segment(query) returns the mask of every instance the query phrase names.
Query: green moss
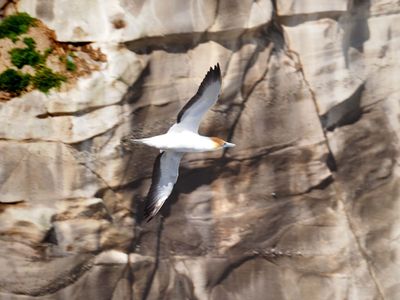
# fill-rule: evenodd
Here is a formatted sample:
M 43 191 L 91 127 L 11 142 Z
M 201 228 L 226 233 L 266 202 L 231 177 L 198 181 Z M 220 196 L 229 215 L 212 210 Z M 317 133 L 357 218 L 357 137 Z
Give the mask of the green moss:
M 30 37 L 25 37 L 23 40 L 23 41 L 27 47 L 31 49 L 35 49 L 36 45 L 36 43 L 34 39 Z
M 9 51 L 11 57 L 11 61 L 16 67 L 21 68 L 25 65 L 29 65 L 34 67 L 45 62 L 48 54 L 42 55 L 37 51 L 35 50 L 36 44 L 35 40 L 30 37 L 24 37 L 23 41 L 27 47 L 25 48 L 14 48 Z
M 32 84 L 34 88 L 46 93 L 53 88 L 59 88 L 67 79 L 64 75 L 54 72 L 46 66 L 47 57 L 53 52 L 53 48 L 48 48 L 42 53 L 36 50 L 36 41 L 31 37 L 18 37 L 22 34 L 28 32 L 30 26 L 36 26 L 37 19 L 33 18 L 25 13 L 19 13 L 6 17 L 0 24 L 0 38 L 9 38 L 14 41 L 22 40 L 26 47 L 24 48 L 14 48 L 9 51 L 10 55 L 11 61 L 17 68 L 21 68 L 27 64 L 35 68 L 35 74 L 32 76 L 13 69 L 9 69 L 0 74 L 0 90 L 19 94 Z M 73 55 L 69 55 L 65 58 L 66 68 L 69 71 L 76 71 L 76 66 L 73 57 Z
M 29 48 L 14 48 L 9 52 L 11 56 L 11 61 L 16 67 L 21 68 L 25 65 L 29 65 L 34 67 L 38 65 L 39 64 L 44 62 L 44 57 L 38 52 L 34 49 L 27 47 Z
M 35 25 L 36 19 L 32 18 L 29 14 L 25 13 L 16 13 L 18 14 L 7 16 L 9 17 L 4 18 L 0 25 L 0 38 L 5 38 L 7 37 L 14 41 L 15 41 L 19 35 L 27 32 L 30 26 Z
M 46 93 L 52 88 L 57 88 L 61 86 L 62 82 L 66 82 L 66 77 L 58 73 L 54 73 L 52 70 L 45 66 L 40 66 L 37 70 L 34 77 L 32 78 L 32 82 L 34 86 L 34 87 L 43 92 Z
M 20 94 L 20 93 L 29 85 L 31 76 L 27 74 L 23 74 L 22 72 L 14 70 L 15 69 L 7 69 L 7 70 L 0 74 L 0 90 L 6 91 L 8 92 Z
M 67 55 L 65 62 L 66 64 L 66 68 L 68 71 L 75 72 L 77 68 L 77 67 L 71 55 L 69 55 L 71 54 Z
M 50 47 L 46 49 L 43 56 L 47 59 L 48 56 L 53 52 L 53 48 L 51 47 Z

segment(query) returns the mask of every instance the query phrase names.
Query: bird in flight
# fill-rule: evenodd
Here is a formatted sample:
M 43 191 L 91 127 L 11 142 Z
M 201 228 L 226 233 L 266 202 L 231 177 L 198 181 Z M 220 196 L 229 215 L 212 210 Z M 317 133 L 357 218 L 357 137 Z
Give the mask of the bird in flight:
M 218 99 L 221 87 L 221 73 L 219 64 L 210 68 L 202 82 L 197 92 L 186 104 L 178 114 L 176 123 L 164 134 L 142 139 L 135 139 L 134 142 L 142 143 L 161 150 L 154 163 L 151 186 L 145 201 L 144 217 L 148 223 L 158 212 L 171 193 L 178 177 L 179 166 L 182 156 L 187 152 L 201 152 L 218 150 L 224 148 L 234 147 L 235 144 L 227 142 L 217 137 L 207 137 L 198 134 L 198 129 L 202 118 L 209 108 L 215 104 Z

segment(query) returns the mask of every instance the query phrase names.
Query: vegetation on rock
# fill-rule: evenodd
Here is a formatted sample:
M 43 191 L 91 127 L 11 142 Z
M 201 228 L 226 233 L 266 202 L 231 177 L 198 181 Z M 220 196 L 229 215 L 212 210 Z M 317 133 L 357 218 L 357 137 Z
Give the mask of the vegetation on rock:
M 54 73 L 51 69 L 45 66 L 40 66 L 37 70 L 34 77 L 32 77 L 32 82 L 34 87 L 39 90 L 45 93 L 46 93 L 52 88 L 57 88 L 61 86 L 62 82 L 66 82 L 66 77 L 58 73 Z
M 9 16 L 3 19 L 0 25 L 0 38 L 9 38 L 15 42 L 18 36 L 22 34 L 27 32 L 30 26 L 35 25 L 36 19 L 32 17 L 26 13 L 17 13 L 17 14 Z
M 66 60 L 66 69 L 69 71 L 74 72 L 76 71 L 77 67 L 74 61 L 72 56 L 71 55 L 67 55 Z
M 32 17 L 26 13 L 18 13 L 5 17 L 0 23 L 0 57 L 2 57 L 2 62 L 0 65 L 0 101 L 12 99 L 11 98 L 36 89 L 47 94 L 53 88 L 59 88 L 63 82 L 73 83 L 79 77 L 89 74 L 94 70 L 98 69 L 98 61 L 104 62 L 104 56 L 99 50 L 95 50 L 89 45 L 78 46 L 66 43 L 57 42 L 55 33 L 44 25 L 40 20 Z M 87 54 L 86 56 L 80 56 L 81 52 Z
M 53 45 L 57 47 L 57 43 L 50 37 L 50 40 L 52 45 L 43 52 L 41 52 L 36 48 L 37 44 L 34 38 L 30 34 L 29 28 L 32 26 L 41 26 L 39 21 L 25 13 L 19 13 L 6 17 L 0 23 L 0 39 L 9 38 L 15 42 L 22 39 L 25 46 L 24 48 L 19 46 L 9 50 L 11 64 L 20 70 L 26 65 L 32 67 L 35 73 L 32 75 L 32 68 L 29 74 L 24 72 L 25 69 L 19 71 L 13 68 L 9 68 L 0 74 L 0 91 L 4 91 L 9 93 L 14 96 L 33 89 L 37 89 L 45 93 L 49 92 L 53 88 L 59 88 L 63 82 L 67 81 L 67 76 L 53 71 L 46 62 L 49 55 L 57 55 L 58 52 L 54 53 Z M 65 71 L 62 73 L 70 72 L 74 72 L 78 69 L 73 59 L 74 55 L 71 51 L 67 56 L 58 54 L 60 59 L 65 63 Z
M 39 53 L 36 49 L 36 43 L 34 39 L 30 37 L 25 37 L 23 41 L 27 48 L 14 48 L 10 50 L 11 61 L 17 68 L 21 69 L 23 66 L 28 65 L 34 67 L 36 72 L 34 76 L 25 75 L 25 77 L 20 76 L 24 76 L 21 72 L 18 73 L 11 69 L 7 69 L 15 72 L 9 74 L 14 75 L 15 82 L 19 76 L 24 79 L 23 84 L 17 88 L 12 88 L 13 92 L 18 94 L 26 88 L 29 84 L 31 82 L 35 88 L 45 93 L 46 93 L 52 88 L 56 88 L 60 87 L 62 82 L 66 81 L 66 77 L 58 73 L 56 73 L 46 66 L 46 60 L 48 55 L 52 52 L 51 48 L 46 49 L 44 54 Z
M 23 41 L 28 48 L 33 49 L 36 47 L 36 43 L 33 38 L 29 37 L 25 37 L 23 40 Z
M 20 93 L 27 88 L 28 84 L 29 86 L 31 76 L 29 74 L 25 74 L 19 71 L 17 71 L 13 69 L 7 69 L 7 70 L 0 74 L 0 90 L 3 90 L 8 92 L 13 93 L 19 94 Z
M 25 48 L 13 48 L 10 52 L 11 57 L 11 61 L 14 65 L 20 69 L 25 65 L 29 65 L 33 67 L 34 67 L 39 64 L 45 62 L 45 57 L 38 52 L 35 48 L 36 44 L 34 40 L 32 38 L 26 37 L 28 38 L 24 38 L 24 42 L 27 47 Z

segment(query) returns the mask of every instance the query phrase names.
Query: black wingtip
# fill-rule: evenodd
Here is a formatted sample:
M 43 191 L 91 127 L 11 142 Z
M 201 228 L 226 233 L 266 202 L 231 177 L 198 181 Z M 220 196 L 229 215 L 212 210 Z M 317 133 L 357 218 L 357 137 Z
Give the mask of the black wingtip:
M 158 211 L 158 209 L 156 209 L 156 202 L 152 201 L 152 199 L 148 197 L 144 209 L 144 214 L 143 214 L 145 222 L 147 223 L 154 218 Z
M 160 170 L 161 158 L 165 152 L 160 152 L 160 154 L 156 157 L 153 168 L 152 177 L 152 183 L 148 193 L 145 200 L 144 207 L 143 216 L 145 221 L 148 222 L 157 214 L 158 210 L 157 211 L 156 206 L 157 200 L 156 202 L 153 198 L 157 188 L 157 183 L 159 180 L 161 175 Z
M 221 80 L 221 72 L 219 63 L 218 63 L 215 65 L 210 67 L 210 68 L 206 74 L 200 86 L 200 89 L 203 85 L 203 87 L 209 82 L 215 81 L 217 80 Z
M 147 223 L 153 219 L 155 215 L 154 212 L 154 206 L 146 205 L 144 212 L 144 219 L 146 223 Z
M 199 94 L 201 94 L 208 84 L 209 84 L 216 81 L 222 81 L 221 72 L 219 63 L 213 66 L 215 67 L 210 67 L 209 71 L 206 74 L 203 80 L 200 85 L 198 90 L 195 96 L 190 99 L 188 103 L 182 108 L 177 117 L 177 122 L 178 124 L 181 120 L 186 110 L 188 110 L 197 100 Z
M 206 78 L 210 73 L 210 77 L 212 77 L 212 79 L 221 79 L 221 72 L 219 62 L 213 67 L 210 67 L 210 68 L 207 74 L 206 73 Z
M 151 197 L 148 196 L 146 200 L 146 201 L 143 213 L 143 218 L 146 223 L 147 223 L 153 219 L 157 214 L 158 213 L 160 208 L 157 208 L 156 202 L 152 201 Z

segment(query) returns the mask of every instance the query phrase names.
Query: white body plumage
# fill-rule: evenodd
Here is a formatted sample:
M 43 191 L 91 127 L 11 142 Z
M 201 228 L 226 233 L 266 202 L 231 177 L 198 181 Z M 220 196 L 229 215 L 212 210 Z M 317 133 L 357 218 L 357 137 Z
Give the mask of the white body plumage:
M 200 135 L 190 131 L 184 130 L 179 132 L 175 131 L 170 131 L 165 134 L 147 138 L 136 140 L 135 141 L 145 144 L 149 146 L 157 148 L 164 151 L 171 150 L 178 152 L 200 152 L 211 151 L 223 148 L 224 147 L 233 147 L 235 144 L 228 143 L 223 141 L 216 138 L 212 138 Z

